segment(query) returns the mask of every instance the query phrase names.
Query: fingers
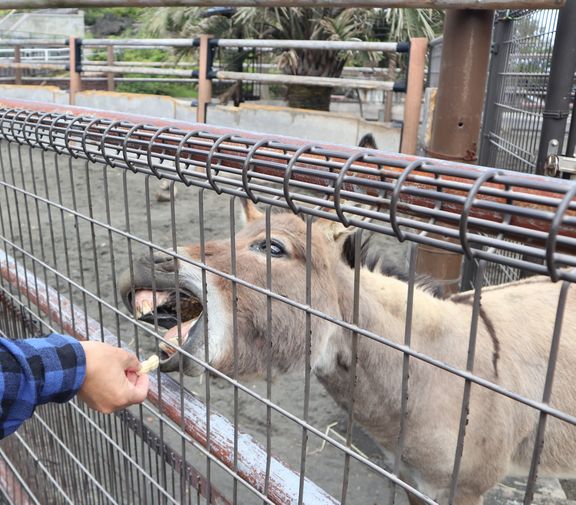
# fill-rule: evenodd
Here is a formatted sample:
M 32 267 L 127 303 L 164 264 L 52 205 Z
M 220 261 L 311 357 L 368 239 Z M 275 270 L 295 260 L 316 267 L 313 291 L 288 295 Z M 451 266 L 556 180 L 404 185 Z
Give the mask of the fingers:
M 149 384 L 149 379 L 147 375 L 140 375 L 136 374 L 140 368 L 140 363 L 136 356 L 132 353 L 105 343 L 92 341 L 83 343 L 86 359 L 86 373 L 84 382 L 80 389 L 78 396 L 92 408 L 101 412 L 108 413 L 124 408 L 130 405 L 144 401 L 147 395 Z
M 133 384 L 132 393 L 131 403 L 141 403 L 146 399 L 149 387 L 149 376 L 145 374 L 137 376 L 136 382 Z

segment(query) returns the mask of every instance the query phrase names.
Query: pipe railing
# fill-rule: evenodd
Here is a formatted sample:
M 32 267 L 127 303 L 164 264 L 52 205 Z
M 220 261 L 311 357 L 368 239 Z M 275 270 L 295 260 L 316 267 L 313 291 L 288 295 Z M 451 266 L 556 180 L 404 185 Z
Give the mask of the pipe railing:
M 325 144 L 313 144 L 297 139 L 146 117 L 0 98 L 0 138 L 155 176 L 287 208 L 297 209 L 301 213 L 340 221 L 349 226 L 357 225 L 377 232 L 463 254 L 477 260 L 482 259 L 559 279 L 576 280 L 576 270 L 563 267 L 576 267 L 576 182 L 536 176 L 445 161 Z
M 256 82 L 274 84 L 348 88 L 367 90 L 382 90 L 388 93 L 387 100 L 391 100 L 391 92 L 405 92 L 410 88 L 405 101 L 410 105 L 404 109 L 404 125 L 401 146 L 402 152 L 413 154 L 416 152 L 418 129 L 423 90 L 426 49 L 426 39 L 414 39 L 412 44 L 405 42 L 379 42 L 300 40 L 219 39 L 202 36 L 191 38 L 151 39 L 74 39 L 60 42 L 70 48 L 68 65 L 58 63 L 39 65 L 29 62 L 3 62 L 0 68 L 13 68 L 17 73 L 23 69 L 50 70 L 70 70 L 70 104 L 75 104 L 75 95 L 82 89 L 82 76 L 91 73 L 106 73 L 108 91 L 114 91 L 116 75 L 133 74 L 148 76 L 180 77 L 191 82 L 198 82 L 197 122 L 205 122 L 209 103 L 212 99 L 211 80 Z M 274 73 L 235 72 L 216 69 L 214 65 L 215 49 L 220 48 L 256 48 L 272 50 L 300 49 L 305 50 L 362 51 L 409 53 L 408 83 L 389 80 L 293 75 Z M 121 64 L 115 61 L 114 49 L 121 46 L 142 49 L 146 47 L 177 48 L 199 48 L 198 70 L 139 65 Z M 108 47 L 107 62 L 88 61 L 82 56 L 83 48 L 93 48 Z M 0 40 L 0 46 L 13 46 L 19 49 L 22 44 L 19 39 Z M 22 75 L 18 74 L 17 82 L 22 82 Z

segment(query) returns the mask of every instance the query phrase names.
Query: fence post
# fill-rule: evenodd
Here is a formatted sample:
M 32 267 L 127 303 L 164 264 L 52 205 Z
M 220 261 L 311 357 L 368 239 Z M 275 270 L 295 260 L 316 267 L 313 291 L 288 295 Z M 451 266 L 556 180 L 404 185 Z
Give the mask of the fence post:
M 576 70 L 576 22 L 576 0 L 567 0 L 565 6 L 559 11 L 557 28 L 552 56 L 542 127 L 536 167 L 536 174 L 544 175 L 544 163 L 548 155 L 548 148 L 551 141 L 556 140 L 558 144 L 558 153 L 562 154 L 566 126 L 569 113 L 570 101 L 574 77 Z
M 200 35 L 199 54 L 199 70 L 198 93 L 197 113 L 196 120 L 199 123 L 205 123 L 207 116 L 207 107 L 210 102 L 212 95 L 212 83 L 209 74 L 212 68 L 212 59 L 213 51 L 210 44 L 211 35 Z
M 566 156 L 576 157 L 576 94 L 575 92 L 572 109 L 572 114 L 570 123 L 570 127 L 567 141 Z
M 484 110 L 478 162 L 482 165 L 492 166 L 496 160 L 492 160 L 491 137 L 493 133 L 499 130 L 499 125 L 501 121 L 501 110 L 496 106 L 502 97 L 502 85 L 504 81 L 502 74 L 506 68 L 509 52 L 509 48 L 506 44 L 511 38 L 513 26 L 513 21 L 508 17 L 501 17 L 496 20 L 491 49 L 491 57 L 488 74 L 488 79 Z
M 393 102 L 394 91 L 390 90 L 384 92 L 385 100 L 384 106 L 383 121 L 387 123 L 392 122 Z M 396 68 L 397 62 L 396 53 L 388 53 L 388 59 L 389 57 L 387 75 L 388 80 L 394 81 L 396 78 Z
M 21 63 L 21 46 L 19 45 L 15 45 L 14 48 L 14 58 L 13 62 L 18 64 Z M 14 72 L 15 76 L 15 84 L 17 85 L 21 85 L 22 83 L 22 68 L 18 67 L 16 67 Z
M 108 66 L 113 66 L 115 61 L 114 50 L 114 46 L 107 46 L 107 62 Z M 107 75 L 107 91 L 114 91 L 115 89 L 114 73 L 110 72 Z
M 69 71 L 70 75 L 69 90 L 69 102 L 71 106 L 75 104 L 76 93 L 81 92 L 81 67 L 82 59 L 81 40 L 74 37 L 69 37 L 69 48 L 70 52 L 69 61 Z
M 438 158 L 469 163 L 476 161 L 484 92 L 485 87 L 494 15 L 493 11 L 467 10 L 454 10 L 447 13 L 443 36 L 443 50 L 430 145 L 426 149 L 427 155 Z M 447 253 L 433 247 L 419 246 L 417 271 L 448 282 L 447 289 L 449 293 L 458 290 L 463 256 L 457 253 Z
M 407 154 L 416 154 L 417 143 L 423 92 L 425 72 L 425 65 L 428 43 L 426 38 L 415 38 L 410 40 L 410 45 L 408 75 L 406 95 L 404 111 L 404 124 L 403 128 L 400 152 Z

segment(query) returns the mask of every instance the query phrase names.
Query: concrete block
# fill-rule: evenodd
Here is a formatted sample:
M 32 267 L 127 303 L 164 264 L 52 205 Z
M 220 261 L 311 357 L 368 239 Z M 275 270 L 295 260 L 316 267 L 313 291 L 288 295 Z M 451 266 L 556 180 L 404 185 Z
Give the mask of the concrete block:
M 59 89 L 58 87 L 54 86 L 24 85 L 0 85 L 0 94 L 1 98 L 14 99 L 31 100 L 51 103 L 66 104 L 68 103 L 68 93 Z
M 101 91 L 84 91 L 76 94 L 76 105 L 82 107 L 86 107 L 113 111 L 126 113 L 141 114 L 149 116 L 171 119 L 175 118 L 176 114 L 176 102 L 173 98 L 165 96 L 150 95 Z

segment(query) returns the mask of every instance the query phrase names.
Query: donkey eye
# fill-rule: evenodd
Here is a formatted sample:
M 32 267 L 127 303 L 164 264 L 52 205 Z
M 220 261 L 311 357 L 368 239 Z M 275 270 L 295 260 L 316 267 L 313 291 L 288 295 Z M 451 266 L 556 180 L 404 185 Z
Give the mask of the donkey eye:
M 272 257 L 279 257 L 286 256 L 287 252 L 283 243 L 275 239 L 270 239 L 269 250 L 266 239 L 252 244 L 251 249 L 267 254 L 268 250 Z

